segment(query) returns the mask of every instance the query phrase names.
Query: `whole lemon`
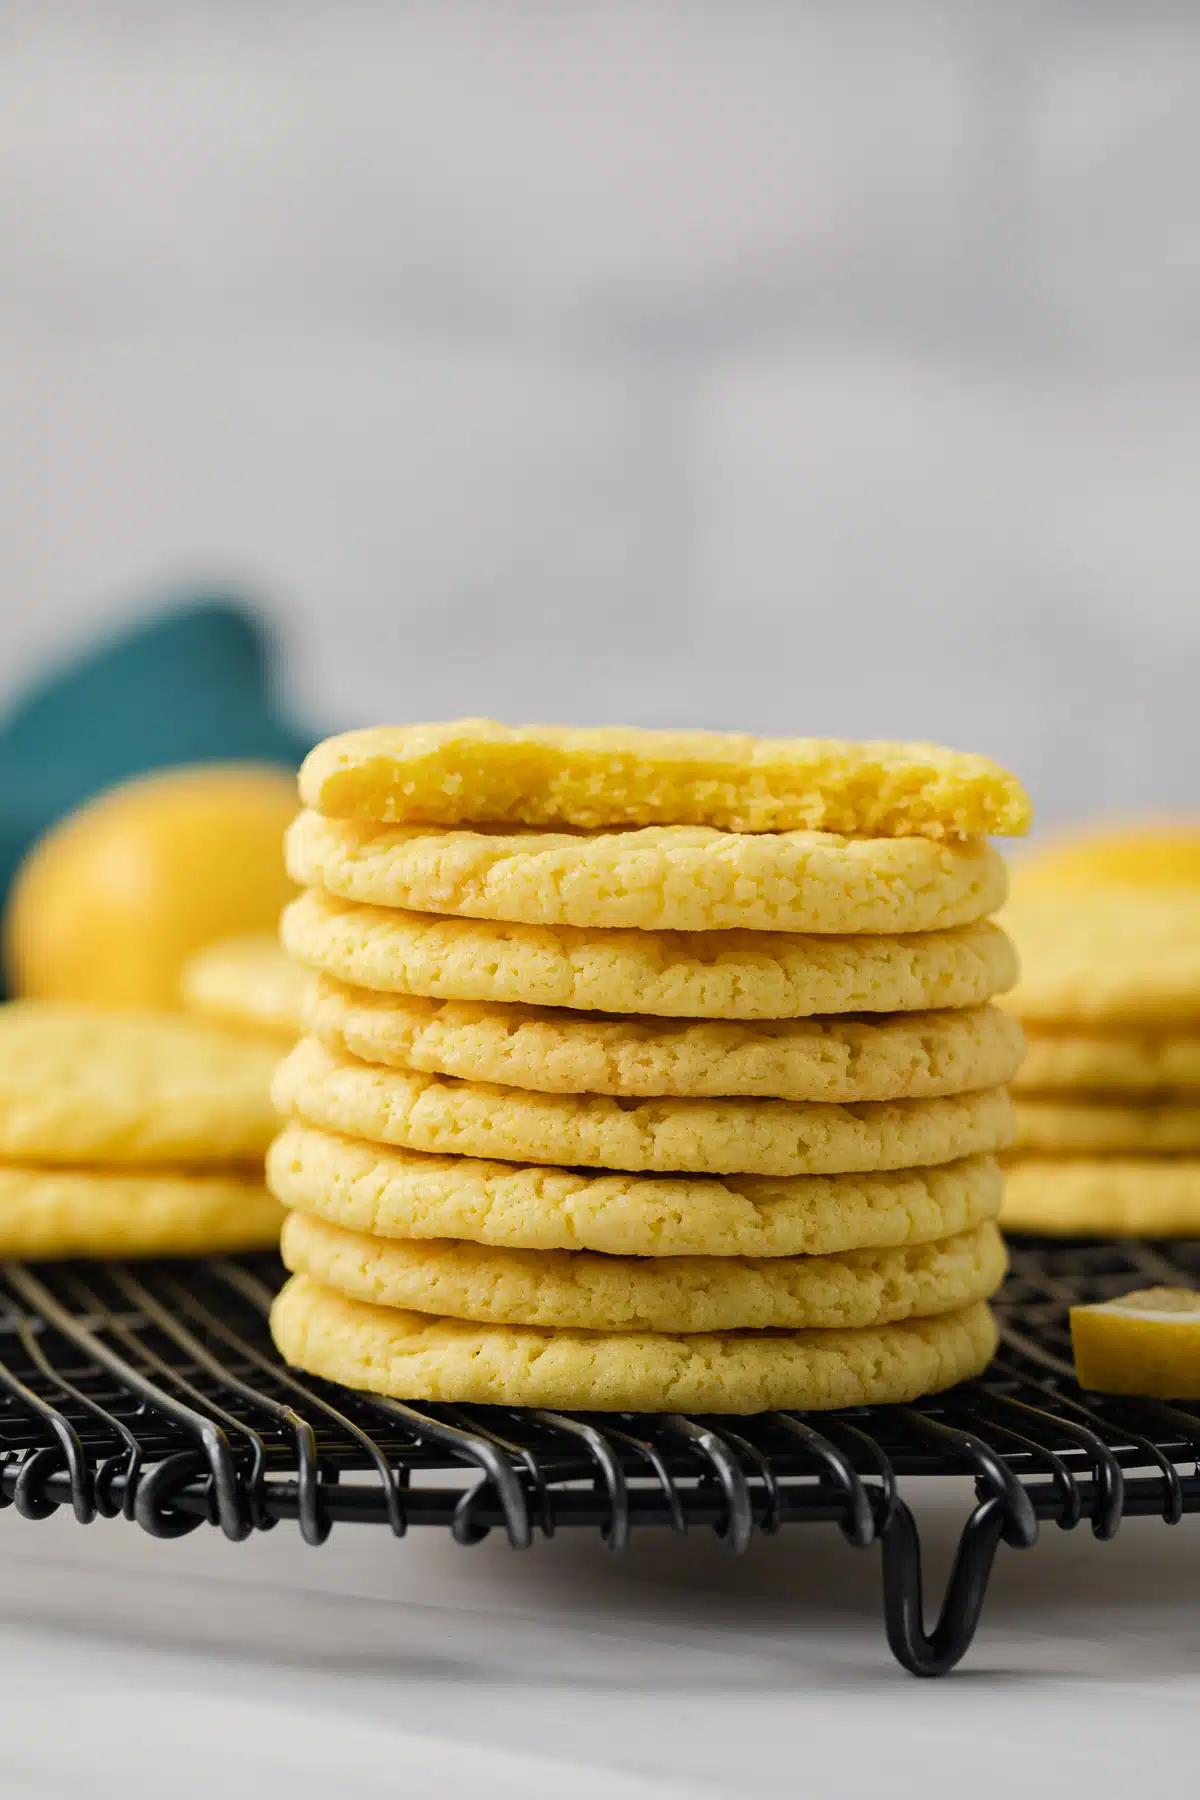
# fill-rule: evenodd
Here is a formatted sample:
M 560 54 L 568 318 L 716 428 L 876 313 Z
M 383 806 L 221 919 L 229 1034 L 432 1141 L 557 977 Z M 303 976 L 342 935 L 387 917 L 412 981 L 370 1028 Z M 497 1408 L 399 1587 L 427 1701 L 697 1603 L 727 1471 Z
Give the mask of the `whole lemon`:
M 1011 864 L 1014 889 L 1117 884 L 1128 886 L 1200 886 L 1200 821 L 1177 820 L 1118 825 L 1050 840 L 1043 846 L 1036 846 Z
M 113 787 L 52 827 L 26 856 L 13 882 L 4 922 L 4 960 L 10 991 L 36 997 L 83 1000 L 106 1006 L 177 1006 L 180 967 L 193 952 L 218 937 L 254 931 L 275 931 L 280 911 L 295 891 L 285 873 L 282 836 L 297 807 L 294 777 L 266 765 L 211 764 L 157 772 Z

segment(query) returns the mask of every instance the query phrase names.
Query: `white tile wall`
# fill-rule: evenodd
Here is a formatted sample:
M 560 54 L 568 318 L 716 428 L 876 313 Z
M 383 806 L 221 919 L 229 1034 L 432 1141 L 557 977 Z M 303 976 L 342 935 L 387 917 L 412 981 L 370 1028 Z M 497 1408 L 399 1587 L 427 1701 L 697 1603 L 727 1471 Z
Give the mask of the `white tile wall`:
M 258 593 L 288 632 L 298 696 L 331 723 L 470 710 L 932 735 L 1006 755 L 1028 775 L 1048 818 L 1143 804 L 1200 805 L 1192 694 L 1199 657 L 1200 239 L 1192 196 L 1200 157 L 1200 18 L 1181 3 L 999 5 L 996 0 L 541 0 L 268 3 L 72 0 L 48 9 L 0 3 L 0 695 L 42 656 L 171 586 L 216 577 Z

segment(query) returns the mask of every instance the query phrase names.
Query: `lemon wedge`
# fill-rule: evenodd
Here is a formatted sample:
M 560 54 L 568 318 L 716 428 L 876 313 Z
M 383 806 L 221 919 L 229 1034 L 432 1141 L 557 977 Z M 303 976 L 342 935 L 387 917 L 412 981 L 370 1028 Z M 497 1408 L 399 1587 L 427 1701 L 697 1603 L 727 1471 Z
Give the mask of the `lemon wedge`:
M 1150 1287 L 1101 1303 L 1070 1308 L 1070 1321 L 1077 1377 L 1081 1387 L 1090 1391 L 1174 1399 L 1200 1398 L 1200 1292 L 1175 1287 Z

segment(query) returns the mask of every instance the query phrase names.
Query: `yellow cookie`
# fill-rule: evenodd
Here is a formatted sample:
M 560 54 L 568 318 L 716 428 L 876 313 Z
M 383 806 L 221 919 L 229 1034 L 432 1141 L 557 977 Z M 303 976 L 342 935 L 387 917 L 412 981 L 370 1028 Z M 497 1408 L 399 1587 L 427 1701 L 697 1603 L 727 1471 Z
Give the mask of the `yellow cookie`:
M 1200 1150 L 1200 1104 L 1189 1106 L 1175 1101 L 1159 1105 L 1120 1105 L 1105 1101 L 1093 1104 L 1055 1099 L 1022 1098 L 1015 1104 L 1016 1126 L 1015 1148 L 1036 1154 L 1091 1155 L 1126 1153 L 1137 1155 L 1165 1155 Z
M 1006 1230 L 1058 1236 L 1183 1237 L 1200 1235 L 1200 1157 L 1108 1157 L 1091 1159 L 1020 1157 L 1007 1169 L 1002 1224 Z
M 644 1333 L 596 1333 L 473 1324 L 353 1301 L 321 1288 L 305 1276 L 293 1276 L 274 1303 L 270 1322 L 276 1344 L 287 1361 L 312 1375 L 399 1399 L 599 1411 L 745 1413 L 782 1409 L 816 1410 L 910 1401 L 982 1372 L 995 1352 L 997 1333 L 987 1302 L 976 1302 L 955 1313 L 855 1331 L 739 1332 L 678 1336 Z
M 527 1325 L 574 1330 L 690 1333 L 748 1329 L 858 1328 L 950 1312 L 993 1293 L 1005 1277 L 1007 1262 L 1002 1237 L 993 1223 L 940 1243 L 899 1249 L 863 1250 L 833 1257 L 754 1259 L 709 1257 L 616 1258 L 584 1252 L 495 1250 L 467 1242 L 379 1240 L 293 1212 L 284 1224 L 281 1253 L 288 1269 L 352 1299 L 481 1323 Z
M 1007 1003 L 1018 1016 L 1031 1022 L 1088 1028 L 1194 1032 L 1200 1019 L 1200 890 L 1096 889 L 1030 893 L 1006 908 L 1005 923 L 1017 942 L 1022 974 Z
M 0 1158 L 56 1164 L 226 1163 L 261 1158 L 276 1127 L 268 1092 L 278 1050 L 179 1016 L 146 1012 L 107 1012 L 80 1005 L 29 1000 L 0 1006 Z
M 274 936 L 253 934 L 218 940 L 193 956 L 184 966 L 180 978 L 181 997 L 185 1010 L 227 1026 L 293 1041 L 304 1030 L 304 999 L 313 977 L 282 949 Z
M 1015 778 L 987 759 L 930 745 L 807 739 L 761 739 L 742 734 L 617 728 L 506 727 L 485 719 L 373 728 L 328 739 L 309 754 L 300 773 L 303 803 L 328 816 L 444 826 L 471 824 L 599 828 L 656 825 L 688 825 L 754 832 L 806 829 L 866 836 L 964 837 L 1024 834 L 1031 820 L 1030 802 Z
M 285 910 L 282 926 L 284 945 L 305 965 L 361 988 L 447 999 L 497 1001 L 616 1013 L 698 1018 L 779 1019 L 851 1012 L 888 1012 L 976 1006 L 1011 984 L 1016 975 L 1015 953 L 1004 934 L 988 922 L 937 933 L 846 938 L 750 932 L 675 933 L 583 930 L 450 919 L 348 903 L 313 889 Z
M 543 1092 L 609 1094 L 624 1097 L 756 1097 L 837 1102 L 945 1096 L 1009 1081 L 1024 1051 L 1018 1022 L 993 1007 L 868 1019 L 850 1017 L 776 1022 L 679 1022 L 632 1017 L 600 1018 L 561 1010 L 375 994 L 320 977 L 306 1009 L 310 1028 L 330 1048 L 374 1063 Z
M 1200 820 L 1184 819 L 1149 821 L 1143 819 L 1127 823 L 1116 823 L 1039 842 L 1023 855 L 1013 871 L 1022 890 L 1052 886 L 1094 887 L 1100 884 L 1200 887 Z
M 1021 1092 L 1063 1092 L 1140 1095 L 1177 1093 L 1200 1094 L 1200 1036 L 1090 1035 L 1032 1032 L 1027 1041 L 1027 1053 L 1013 1084 Z
M 329 819 L 309 810 L 294 821 L 287 838 L 288 867 L 295 880 L 349 900 L 416 911 L 536 925 L 693 931 L 730 928 L 811 933 L 909 933 L 972 923 L 999 908 L 1008 884 L 1003 859 L 983 840 L 940 844 L 925 838 L 848 838 L 810 831 L 740 834 L 699 827 L 669 826 L 594 835 L 530 832 L 496 835 L 466 830 L 442 831 Z
M 272 1092 L 280 1112 L 329 1130 L 415 1150 L 559 1165 L 703 1174 L 740 1173 L 786 1176 L 925 1166 L 1006 1148 L 1012 1136 L 1012 1105 L 1004 1088 L 942 1099 L 870 1103 L 855 1107 L 749 1099 L 624 1101 L 605 1096 L 541 1094 L 377 1067 L 336 1055 L 314 1038 L 303 1038 L 279 1067 Z
M 999 1214 L 1002 1196 L 1000 1168 L 992 1157 L 975 1157 L 933 1168 L 852 1175 L 776 1179 L 748 1176 L 714 1178 L 603 1173 L 430 1154 L 377 1145 L 290 1122 L 272 1146 L 267 1159 L 267 1183 L 283 1203 L 349 1229 L 389 1238 L 468 1240 L 495 1247 L 542 1250 L 590 1250 L 610 1255 L 764 1257 L 835 1254 L 848 1250 L 926 1243 L 976 1227 Z
M 120 1258 L 205 1255 L 267 1248 L 276 1244 L 284 1212 L 262 1185 L 261 1177 L 251 1172 L 225 1171 L 202 1174 L 182 1169 L 141 1170 L 59 1169 L 32 1166 L 0 1166 L 0 1257 L 36 1260 L 73 1257 Z

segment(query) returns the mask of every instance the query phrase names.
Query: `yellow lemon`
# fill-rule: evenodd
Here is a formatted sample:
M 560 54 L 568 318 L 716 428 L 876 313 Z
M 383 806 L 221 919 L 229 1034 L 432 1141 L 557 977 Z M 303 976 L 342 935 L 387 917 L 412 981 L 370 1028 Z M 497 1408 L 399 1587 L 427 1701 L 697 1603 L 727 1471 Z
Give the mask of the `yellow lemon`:
M 281 837 L 296 809 L 294 780 L 283 771 L 261 764 L 184 767 L 141 777 L 109 790 L 53 827 L 26 856 L 13 884 L 4 925 L 4 958 L 11 991 L 41 998 L 84 1000 L 106 1006 L 176 1006 L 181 966 L 197 949 L 217 938 L 252 931 L 274 932 L 281 909 L 295 891 L 285 872 Z
M 1077 1378 L 1081 1387 L 1090 1391 L 1180 1399 L 1200 1399 L 1200 1293 L 1180 1288 L 1156 1287 L 1135 1291 L 1108 1302 L 1069 1309 Z
M 1052 840 L 1014 860 L 1011 867 L 1014 888 L 1108 885 L 1165 886 L 1200 885 L 1200 821 L 1180 821 L 1118 827 Z

